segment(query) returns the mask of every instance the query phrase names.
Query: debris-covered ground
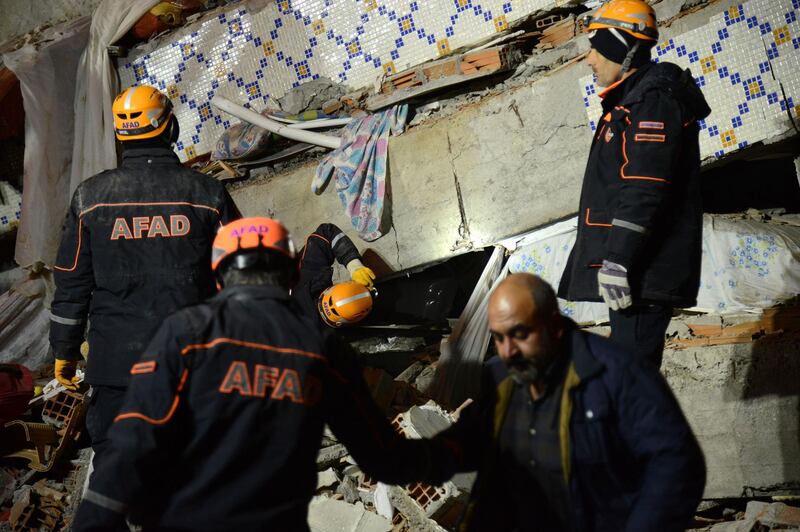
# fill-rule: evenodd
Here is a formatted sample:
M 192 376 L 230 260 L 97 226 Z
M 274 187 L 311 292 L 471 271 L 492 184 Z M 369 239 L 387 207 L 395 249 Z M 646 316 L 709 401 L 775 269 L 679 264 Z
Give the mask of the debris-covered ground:
M 61 386 L 37 386 L 38 395 L 31 401 L 30 408 L 24 415 L 5 424 L 0 439 L 0 530 L 33 531 L 68 530 L 71 519 L 77 507 L 88 474 L 91 452 L 84 434 L 84 419 L 89 394 L 66 391 Z M 34 382 L 44 385 L 48 379 L 42 376 L 50 373 L 53 367 L 45 367 Z

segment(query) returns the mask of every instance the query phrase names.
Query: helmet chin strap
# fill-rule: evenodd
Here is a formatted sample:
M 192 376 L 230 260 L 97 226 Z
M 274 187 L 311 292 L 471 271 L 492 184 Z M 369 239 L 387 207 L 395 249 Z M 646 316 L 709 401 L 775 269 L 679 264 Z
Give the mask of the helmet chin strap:
M 637 39 L 632 47 L 628 51 L 623 61 L 620 73 L 620 80 L 630 68 L 631 63 L 635 54 L 639 48 L 641 42 Z M 628 43 L 616 28 L 610 27 L 608 29 L 611 35 L 621 42 L 628 49 Z
M 172 145 L 176 143 L 179 137 L 180 131 L 179 123 L 174 114 L 170 118 L 170 123 L 167 128 L 167 139 L 169 144 Z
M 639 48 L 640 44 L 638 40 L 630 49 L 626 55 L 622 64 L 620 76 L 624 76 L 625 74 L 630 68 L 631 63 L 635 54 Z

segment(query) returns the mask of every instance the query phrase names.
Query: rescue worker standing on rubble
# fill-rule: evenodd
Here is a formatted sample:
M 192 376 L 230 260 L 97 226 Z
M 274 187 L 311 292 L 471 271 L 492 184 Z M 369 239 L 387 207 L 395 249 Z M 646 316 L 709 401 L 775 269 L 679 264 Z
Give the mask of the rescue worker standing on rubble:
M 508 276 L 491 295 L 488 308 L 488 324 L 498 356 L 487 361 L 480 399 L 465 408 L 456 424 L 435 437 L 455 449 L 456 471 L 479 471 L 459 531 L 592 532 L 648 531 L 679 532 L 689 527 L 704 490 L 705 470 L 702 452 L 669 387 L 656 368 L 600 336 L 582 331 L 570 320 L 560 314 L 553 289 L 541 279 L 527 273 Z
M 184 306 L 198 302 L 214 294 L 215 286 L 210 266 L 211 245 L 218 227 L 240 216 L 225 188 L 218 181 L 182 166 L 170 145 L 178 138 L 179 127 L 169 99 L 153 87 L 138 86 L 125 89 L 113 102 L 115 135 L 122 145 L 122 163 L 117 169 L 105 171 L 81 183 L 74 193 L 66 217 L 54 271 L 56 289 L 51 311 L 50 342 L 55 358 L 55 378 L 67 387 L 75 390 L 75 372 L 88 319 L 90 323 L 88 342 L 90 349 L 85 380 L 93 387 L 86 423 L 95 453 L 94 465 L 97 470 L 107 447 L 106 432 L 121 406 L 131 369 L 164 317 Z
M 649 55 L 659 36 L 653 9 L 642 0 L 613 0 L 601 6 L 589 21 L 591 48 L 587 60 L 601 88 L 603 114 L 598 122 L 586 168 L 580 200 L 577 239 L 559 285 L 559 296 L 572 301 L 603 301 L 610 307 L 611 339 L 660 367 L 665 334 L 674 307 L 694 306 L 700 282 L 702 210 L 699 182 L 698 121 L 711 113 L 690 72 L 670 63 L 652 63 Z
M 293 247 L 285 227 L 272 219 L 255 217 L 238 220 L 224 227 L 214 240 L 213 267 L 222 290 L 209 301 L 180 311 L 166 319 L 133 371 L 127 399 L 110 432 L 112 448 L 107 466 L 93 475 L 73 525 L 75 531 L 104 530 L 122 522 L 126 514 L 149 530 L 250 530 L 307 531 L 307 509 L 317 483 L 316 458 L 326 422 L 369 477 L 399 485 L 424 478 L 441 483 L 430 442 L 406 440 L 397 434 L 373 402 L 350 348 L 338 340 L 332 329 L 319 327 L 316 316 L 307 315 L 288 293 L 298 272 Z
M 354 323 L 361 320 L 372 310 L 372 295 L 370 291 L 374 285 L 375 273 L 362 263 L 360 254 L 351 239 L 345 235 L 339 227 L 330 223 L 324 223 L 308 236 L 300 254 L 298 283 L 292 290 L 292 296 L 309 315 L 318 314 L 323 322 L 333 328 Z M 332 285 L 333 265 L 335 260 L 347 268 L 352 281 Z

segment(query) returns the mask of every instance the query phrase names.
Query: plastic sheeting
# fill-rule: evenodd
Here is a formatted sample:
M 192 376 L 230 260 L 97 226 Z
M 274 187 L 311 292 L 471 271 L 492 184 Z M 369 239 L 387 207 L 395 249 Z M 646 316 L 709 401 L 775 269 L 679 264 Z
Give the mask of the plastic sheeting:
M 55 258 L 65 211 L 69 201 L 69 167 L 71 158 L 73 123 L 72 104 L 75 76 L 80 55 L 87 43 L 89 31 L 89 17 L 44 30 L 38 41 L 3 55 L 3 62 L 20 80 L 25 112 L 24 190 L 15 254 L 15 259 L 20 266 L 27 267 L 39 262 L 51 265 Z
M 113 99 L 119 91 L 117 75 L 106 48 L 125 35 L 132 26 L 160 0 L 104 0 L 93 13 L 89 41 L 80 60 L 74 102 L 75 122 L 70 183 L 70 194 L 84 180 L 104 170 L 117 167 L 117 160 L 111 106 Z
M 743 312 L 758 312 L 796 296 L 800 291 L 800 218 L 784 217 L 786 221 L 796 223 L 770 223 L 748 219 L 733 219 L 729 216 L 705 214 L 703 226 L 703 251 L 700 287 L 697 306 L 690 310 L 719 314 Z M 571 219 L 526 236 L 509 259 L 509 269 L 512 273 L 525 272 L 536 274 L 557 287 L 576 237 L 577 219 Z M 603 303 L 559 301 L 562 313 L 581 323 L 599 323 L 608 321 L 607 309 Z
M 7 292 L 0 296 L 0 363 L 12 362 L 21 364 L 33 370 L 38 369 L 50 360 L 48 334 L 50 322 L 50 314 L 44 303 L 53 288 L 51 277 L 47 275 L 37 278 L 26 278 L 18 282 Z
M 725 217 L 706 215 L 704 221 L 703 258 L 700 290 L 696 310 L 718 314 L 738 312 L 754 312 L 773 306 L 800 294 L 800 215 L 782 217 L 794 224 L 768 223 L 755 220 L 733 220 Z
M 565 266 L 576 239 L 577 229 L 577 218 L 573 218 L 525 235 L 515 242 L 515 246 L 508 243 L 503 244 L 514 250 L 508 264 L 510 273 L 525 272 L 535 274 L 549 283 L 557 290 Z M 599 323 L 608 321 L 608 309 L 604 303 L 581 302 L 572 302 L 558 298 L 561 313 L 580 323 Z
M 488 318 L 488 299 L 493 290 L 508 274 L 508 266 L 503 266 L 505 249 L 498 246 L 494 250 L 450 336 L 441 341 L 437 387 L 435 395 L 438 403 L 454 408 L 468 398 L 475 398 L 480 388 L 481 369 L 490 338 L 487 322 Z

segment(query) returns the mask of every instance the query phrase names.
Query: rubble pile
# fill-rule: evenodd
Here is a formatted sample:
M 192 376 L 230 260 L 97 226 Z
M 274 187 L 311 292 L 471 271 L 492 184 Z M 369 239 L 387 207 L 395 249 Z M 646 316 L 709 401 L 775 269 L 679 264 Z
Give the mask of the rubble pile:
M 309 523 L 313 532 L 321 532 L 339 530 L 367 531 L 440 530 L 454 526 L 468 495 L 469 483 L 450 481 L 440 486 L 432 486 L 419 482 L 405 486 L 387 486 L 376 482 L 364 474 L 343 446 L 336 441 L 334 436 L 327 429 L 317 459 L 317 492 L 309 509 Z M 434 402 L 430 401 L 420 406 L 414 406 L 394 417 L 392 424 L 398 432 L 409 438 L 430 437 L 450 426 L 455 419 Z
M 48 385 L 31 403 L 31 408 L 22 418 L 7 422 L 0 430 L 0 531 L 68 530 L 71 519 L 76 509 L 89 467 L 90 449 L 76 450 L 75 445 L 83 433 L 85 414 L 89 398 L 86 394 Z
M 438 487 L 418 482 L 407 486 L 388 486 L 373 480 L 362 471 L 343 444 L 326 428 L 317 458 L 317 489 L 309 508 L 309 525 L 314 532 L 341 531 L 375 532 L 382 531 L 442 531 L 454 527 L 471 487 L 471 477 L 457 478 Z M 350 341 L 363 365 L 362 373 L 373 398 L 398 432 L 409 438 L 431 437 L 450 426 L 457 418 L 457 412 L 447 412 L 433 401 L 439 347 L 438 342 L 431 344 L 429 338 L 392 336 L 388 337 L 371 337 Z
M 786 531 L 800 531 L 800 508 L 791 506 L 781 502 L 766 502 L 754 500 L 747 502 L 745 511 L 737 511 L 723 507 L 721 511 L 722 519 L 711 519 L 700 517 L 695 518 L 699 522 L 706 521 L 710 525 L 703 528 L 694 528 L 691 532 L 751 532 Z M 720 514 L 720 505 L 713 503 L 703 503 L 707 511 L 716 511 Z

